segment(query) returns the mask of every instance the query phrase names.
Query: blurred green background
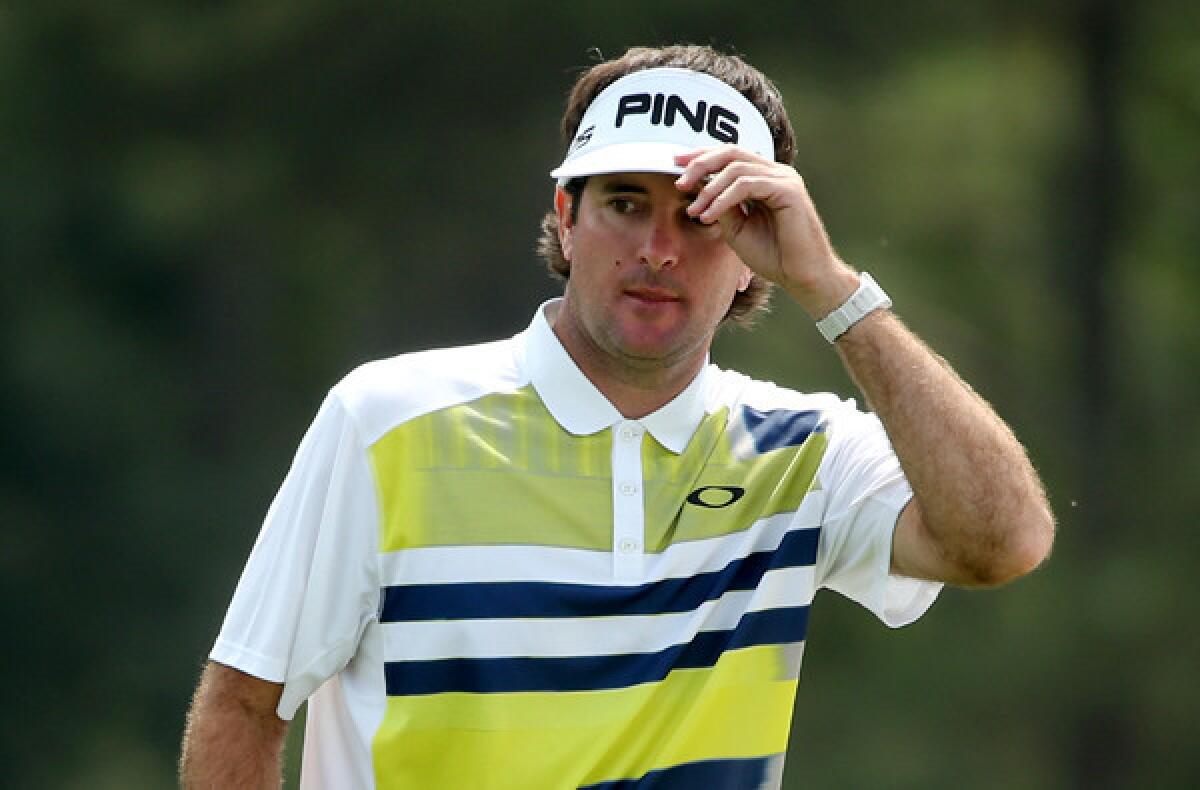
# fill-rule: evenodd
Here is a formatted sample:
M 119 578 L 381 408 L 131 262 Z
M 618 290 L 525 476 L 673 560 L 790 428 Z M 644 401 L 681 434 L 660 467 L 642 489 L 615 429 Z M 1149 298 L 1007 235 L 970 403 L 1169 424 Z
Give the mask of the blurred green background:
M 1045 478 L 1061 527 L 1054 557 L 1037 574 L 999 592 L 949 591 L 918 625 L 893 633 L 832 593 L 817 598 L 795 718 L 788 788 L 1104 788 L 1200 786 L 1196 741 L 1200 631 L 1192 618 L 1200 529 L 1200 331 L 1192 315 L 1200 288 L 1200 10 L 1196 2 L 680 2 L 391 4 L 321 0 L 206 3 L 48 0 L 0 6 L 0 340 L 4 356 L 0 384 L 0 626 L 7 638 L 0 665 L 7 686 L 0 736 L 4 785 L 23 788 L 170 787 L 185 707 L 261 518 L 324 391 L 360 361 L 414 349 L 494 338 L 523 329 L 535 304 L 558 291 L 532 252 L 562 148 L 556 128 L 566 90 L 597 49 L 610 57 L 637 43 L 699 42 L 742 53 L 780 85 L 799 135 L 801 170 L 844 258 L 878 276 L 909 323 L 964 374 L 1014 426 Z M 716 361 L 802 389 L 853 392 L 835 357 L 798 309 L 782 301 L 756 331 L 723 334 Z

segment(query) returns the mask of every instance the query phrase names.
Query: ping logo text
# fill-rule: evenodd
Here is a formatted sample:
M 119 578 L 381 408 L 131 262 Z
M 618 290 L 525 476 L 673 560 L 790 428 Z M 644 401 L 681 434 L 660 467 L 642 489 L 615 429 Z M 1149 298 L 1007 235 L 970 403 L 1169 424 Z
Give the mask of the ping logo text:
M 693 111 L 681 97 L 671 94 L 636 93 L 622 96 L 619 101 L 614 125 L 619 128 L 627 117 L 648 114 L 651 125 L 673 126 L 681 118 L 695 132 L 704 132 L 722 143 L 736 143 L 738 139 L 737 125 L 739 118 L 735 113 L 717 104 L 710 105 L 703 100 L 698 101 Z

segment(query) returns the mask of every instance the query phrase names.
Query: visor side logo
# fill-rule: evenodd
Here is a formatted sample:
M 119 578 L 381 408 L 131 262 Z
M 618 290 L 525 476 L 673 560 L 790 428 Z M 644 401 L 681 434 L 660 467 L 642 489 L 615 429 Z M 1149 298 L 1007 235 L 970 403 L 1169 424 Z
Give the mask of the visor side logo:
M 588 144 L 591 140 L 596 126 L 593 124 L 580 131 L 571 143 L 571 150 L 575 150 Z

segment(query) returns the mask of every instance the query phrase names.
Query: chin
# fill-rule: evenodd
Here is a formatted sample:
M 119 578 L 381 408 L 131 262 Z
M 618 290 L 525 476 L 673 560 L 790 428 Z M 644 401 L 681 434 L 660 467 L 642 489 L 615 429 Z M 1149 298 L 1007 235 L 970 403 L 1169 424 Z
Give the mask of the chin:
M 643 333 L 637 336 L 627 336 L 618 345 L 627 358 L 658 364 L 664 366 L 671 364 L 686 356 L 692 345 L 682 341 L 678 335 L 667 336 L 656 334 L 650 335 Z

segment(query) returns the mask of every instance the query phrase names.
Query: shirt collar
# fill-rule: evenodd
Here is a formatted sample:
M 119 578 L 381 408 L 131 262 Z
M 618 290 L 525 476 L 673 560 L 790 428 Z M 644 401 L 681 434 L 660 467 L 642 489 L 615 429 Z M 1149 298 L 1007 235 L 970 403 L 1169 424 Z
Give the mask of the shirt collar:
M 529 328 L 523 334 L 523 356 L 533 386 L 551 414 L 564 429 L 575 435 L 592 434 L 626 420 L 619 412 L 580 370 L 563 346 L 551 327 L 547 315 L 548 310 L 556 309 L 562 299 L 553 299 L 540 306 Z M 707 359 L 700 372 L 680 394 L 656 411 L 636 421 L 644 427 L 662 446 L 677 454 L 683 451 L 706 414 L 705 403 L 710 377 Z

